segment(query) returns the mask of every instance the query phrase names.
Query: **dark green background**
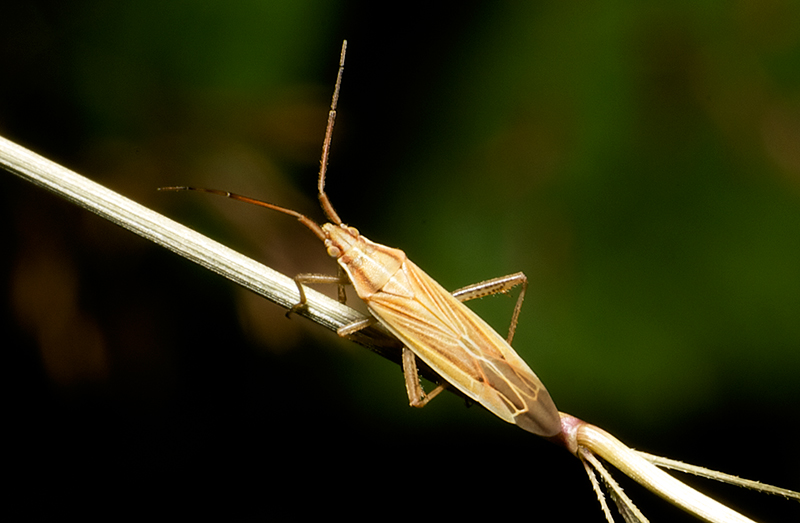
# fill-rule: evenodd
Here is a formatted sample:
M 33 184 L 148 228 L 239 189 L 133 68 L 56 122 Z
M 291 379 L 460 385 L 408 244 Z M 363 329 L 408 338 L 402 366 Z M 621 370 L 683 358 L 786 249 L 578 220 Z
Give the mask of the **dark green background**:
M 474 2 L 388 6 L 371 2 L 294 2 L 33 2 L 5 7 L 0 42 L 0 133 L 287 273 L 334 270 L 314 236 L 288 217 L 201 195 L 156 193 L 158 186 L 188 184 L 227 189 L 295 208 L 319 218 L 314 195 L 319 153 L 342 38 L 350 44 L 329 173 L 329 193 L 342 218 L 376 241 L 400 248 L 448 289 L 522 270 L 531 282 L 514 346 L 543 380 L 560 409 L 603 427 L 636 448 L 795 489 L 800 488 L 797 444 L 800 414 L 800 7 L 789 1 L 683 2 Z M 422 500 L 453 517 L 477 504 L 497 507 L 496 517 L 564 506 L 576 520 L 603 520 L 579 463 L 566 453 L 448 394 L 420 411 L 408 408 L 399 368 L 299 318 L 284 319 L 283 311 L 148 243 L 7 174 L 2 179 L 4 305 L 5 407 L 18 454 L 56 487 L 78 469 L 123 483 L 135 478 L 175 484 L 200 483 L 215 493 L 241 488 L 238 509 L 270 512 L 296 494 L 331 497 L 330 508 L 348 514 L 366 500 L 410 508 Z M 721 487 L 718 494 L 759 520 L 783 521 L 798 504 Z M 474 307 L 504 333 L 514 300 L 485 298 Z M 656 522 L 681 520 L 674 510 L 633 487 L 632 496 Z

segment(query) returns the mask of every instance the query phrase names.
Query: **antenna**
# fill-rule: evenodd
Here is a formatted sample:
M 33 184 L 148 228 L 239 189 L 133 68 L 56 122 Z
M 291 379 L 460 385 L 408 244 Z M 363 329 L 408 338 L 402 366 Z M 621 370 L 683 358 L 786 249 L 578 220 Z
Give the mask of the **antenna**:
M 334 209 L 324 189 L 325 185 L 325 177 L 327 169 L 333 129 L 337 112 L 337 107 L 344 67 L 347 44 L 347 40 L 344 40 L 342 46 L 338 72 L 334 91 L 329 112 L 322 152 L 318 182 L 318 197 L 323 210 L 327 217 L 335 224 L 341 225 L 342 221 Z

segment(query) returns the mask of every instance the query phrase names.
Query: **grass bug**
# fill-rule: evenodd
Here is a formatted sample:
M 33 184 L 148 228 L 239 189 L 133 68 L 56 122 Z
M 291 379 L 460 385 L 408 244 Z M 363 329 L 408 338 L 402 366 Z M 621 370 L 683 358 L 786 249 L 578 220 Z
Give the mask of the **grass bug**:
M 516 326 L 527 283 L 525 275 L 520 273 L 481 282 L 450 293 L 407 258 L 403 251 L 370 241 L 353 228 L 344 224 L 335 211 L 325 191 L 325 180 L 347 45 L 344 41 L 324 139 L 318 182 L 318 196 L 323 211 L 330 222 L 322 225 L 295 211 L 227 191 L 189 187 L 165 187 L 160 190 L 193 190 L 206 192 L 269 208 L 295 217 L 323 241 L 330 256 L 336 259 L 340 267 L 338 277 L 304 273 L 296 277 L 300 300 L 287 314 L 305 305 L 304 284 L 338 284 L 340 300 L 344 300 L 344 284 L 352 284 L 374 318 L 344 326 L 337 332 L 341 336 L 347 336 L 378 321 L 404 344 L 402 362 L 409 402 L 412 406 L 422 407 L 446 387 L 452 386 L 502 419 L 540 436 L 551 437 L 562 431 L 559 413 L 543 383 L 510 345 Z M 509 290 L 519 284 L 522 288 L 515 306 L 508 334 L 505 339 L 461 302 Z M 443 383 L 426 395 L 419 382 L 416 358 L 420 358 L 443 379 Z

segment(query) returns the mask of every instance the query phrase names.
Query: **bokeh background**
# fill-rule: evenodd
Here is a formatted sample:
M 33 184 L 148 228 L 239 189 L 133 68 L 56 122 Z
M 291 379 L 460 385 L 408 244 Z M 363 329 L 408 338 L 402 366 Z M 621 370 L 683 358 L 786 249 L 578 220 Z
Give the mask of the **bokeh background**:
M 319 216 L 315 196 L 318 159 L 342 38 L 350 43 L 329 172 L 329 194 L 343 219 L 377 241 L 401 249 L 448 289 L 522 270 L 531 282 L 514 346 L 544 381 L 560 409 L 603 427 L 636 448 L 795 489 L 800 488 L 797 436 L 800 423 L 800 4 L 786 0 L 713 2 L 519 2 L 403 3 L 293 1 L 86 2 L 27 1 L 4 6 L 0 49 L 0 134 L 284 272 L 330 272 L 335 267 L 315 238 L 289 217 L 205 195 L 155 192 L 158 186 L 186 184 L 232 190 Z M 146 506 L 155 494 L 192 485 L 184 515 L 215 499 L 237 514 L 321 509 L 357 515 L 378 506 L 425 516 L 474 514 L 477 505 L 495 508 L 495 516 L 564 512 L 571 521 L 603 521 L 579 461 L 557 448 L 447 394 L 420 411 L 408 408 L 400 368 L 300 318 L 285 319 L 283 310 L 147 242 L 6 173 L 0 175 L 2 237 L 4 426 L 19 493 L 64 494 L 78 510 L 96 511 L 94 496 L 111 488 L 121 507 Z M 798 504 L 697 480 L 697 484 L 759 520 L 788 521 Z M 654 522 L 692 520 L 632 485 L 629 492 Z M 504 333 L 514 301 L 497 296 L 473 306 Z M 33 514 L 53 508 L 44 502 L 27 507 Z

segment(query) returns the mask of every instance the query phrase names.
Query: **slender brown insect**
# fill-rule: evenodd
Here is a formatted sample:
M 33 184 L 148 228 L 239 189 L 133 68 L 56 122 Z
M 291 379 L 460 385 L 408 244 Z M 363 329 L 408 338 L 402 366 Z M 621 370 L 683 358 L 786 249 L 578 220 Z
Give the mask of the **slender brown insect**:
M 510 345 L 516 326 L 527 283 L 526 275 L 519 273 L 478 283 L 450 293 L 407 258 L 403 251 L 375 243 L 360 235 L 356 229 L 343 224 L 325 193 L 325 179 L 346 51 L 346 40 L 342 47 L 339 68 L 324 138 L 318 184 L 318 195 L 322 209 L 330 222 L 321 226 L 298 212 L 244 196 L 224 191 L 186 187 L 166 187 L 161 190 L 198 190 L 269 208 L 295 217 L 325 243 L 328 254 L 337 260 L 344 274 L 337 276 L 302 274 L 295 277 L 301 299 L 289 312 L 304 307 L 306 300 L 302 284 L 329 283 L 340 285 L 340 299 L 343 299 L 343 285 L 350 282 L 374 318 L 341 327 L 337 334 L 347 336 L 379 321 L 404 344 L 402 360 L 409 401 L 412 406 L 422 407 L 449 384 L 503 419 L 537 435 L 551 437 L 562 431 L 559 414 L 548 392 L 540 380 Z M 513 314 L 507 338 L 502 337 L 461 302 L 500 292 L 505 292 L 517 285 L 522 286 Z M 446 381 L 426 396 L 419 381 L 416 358 L 420 358 Z

